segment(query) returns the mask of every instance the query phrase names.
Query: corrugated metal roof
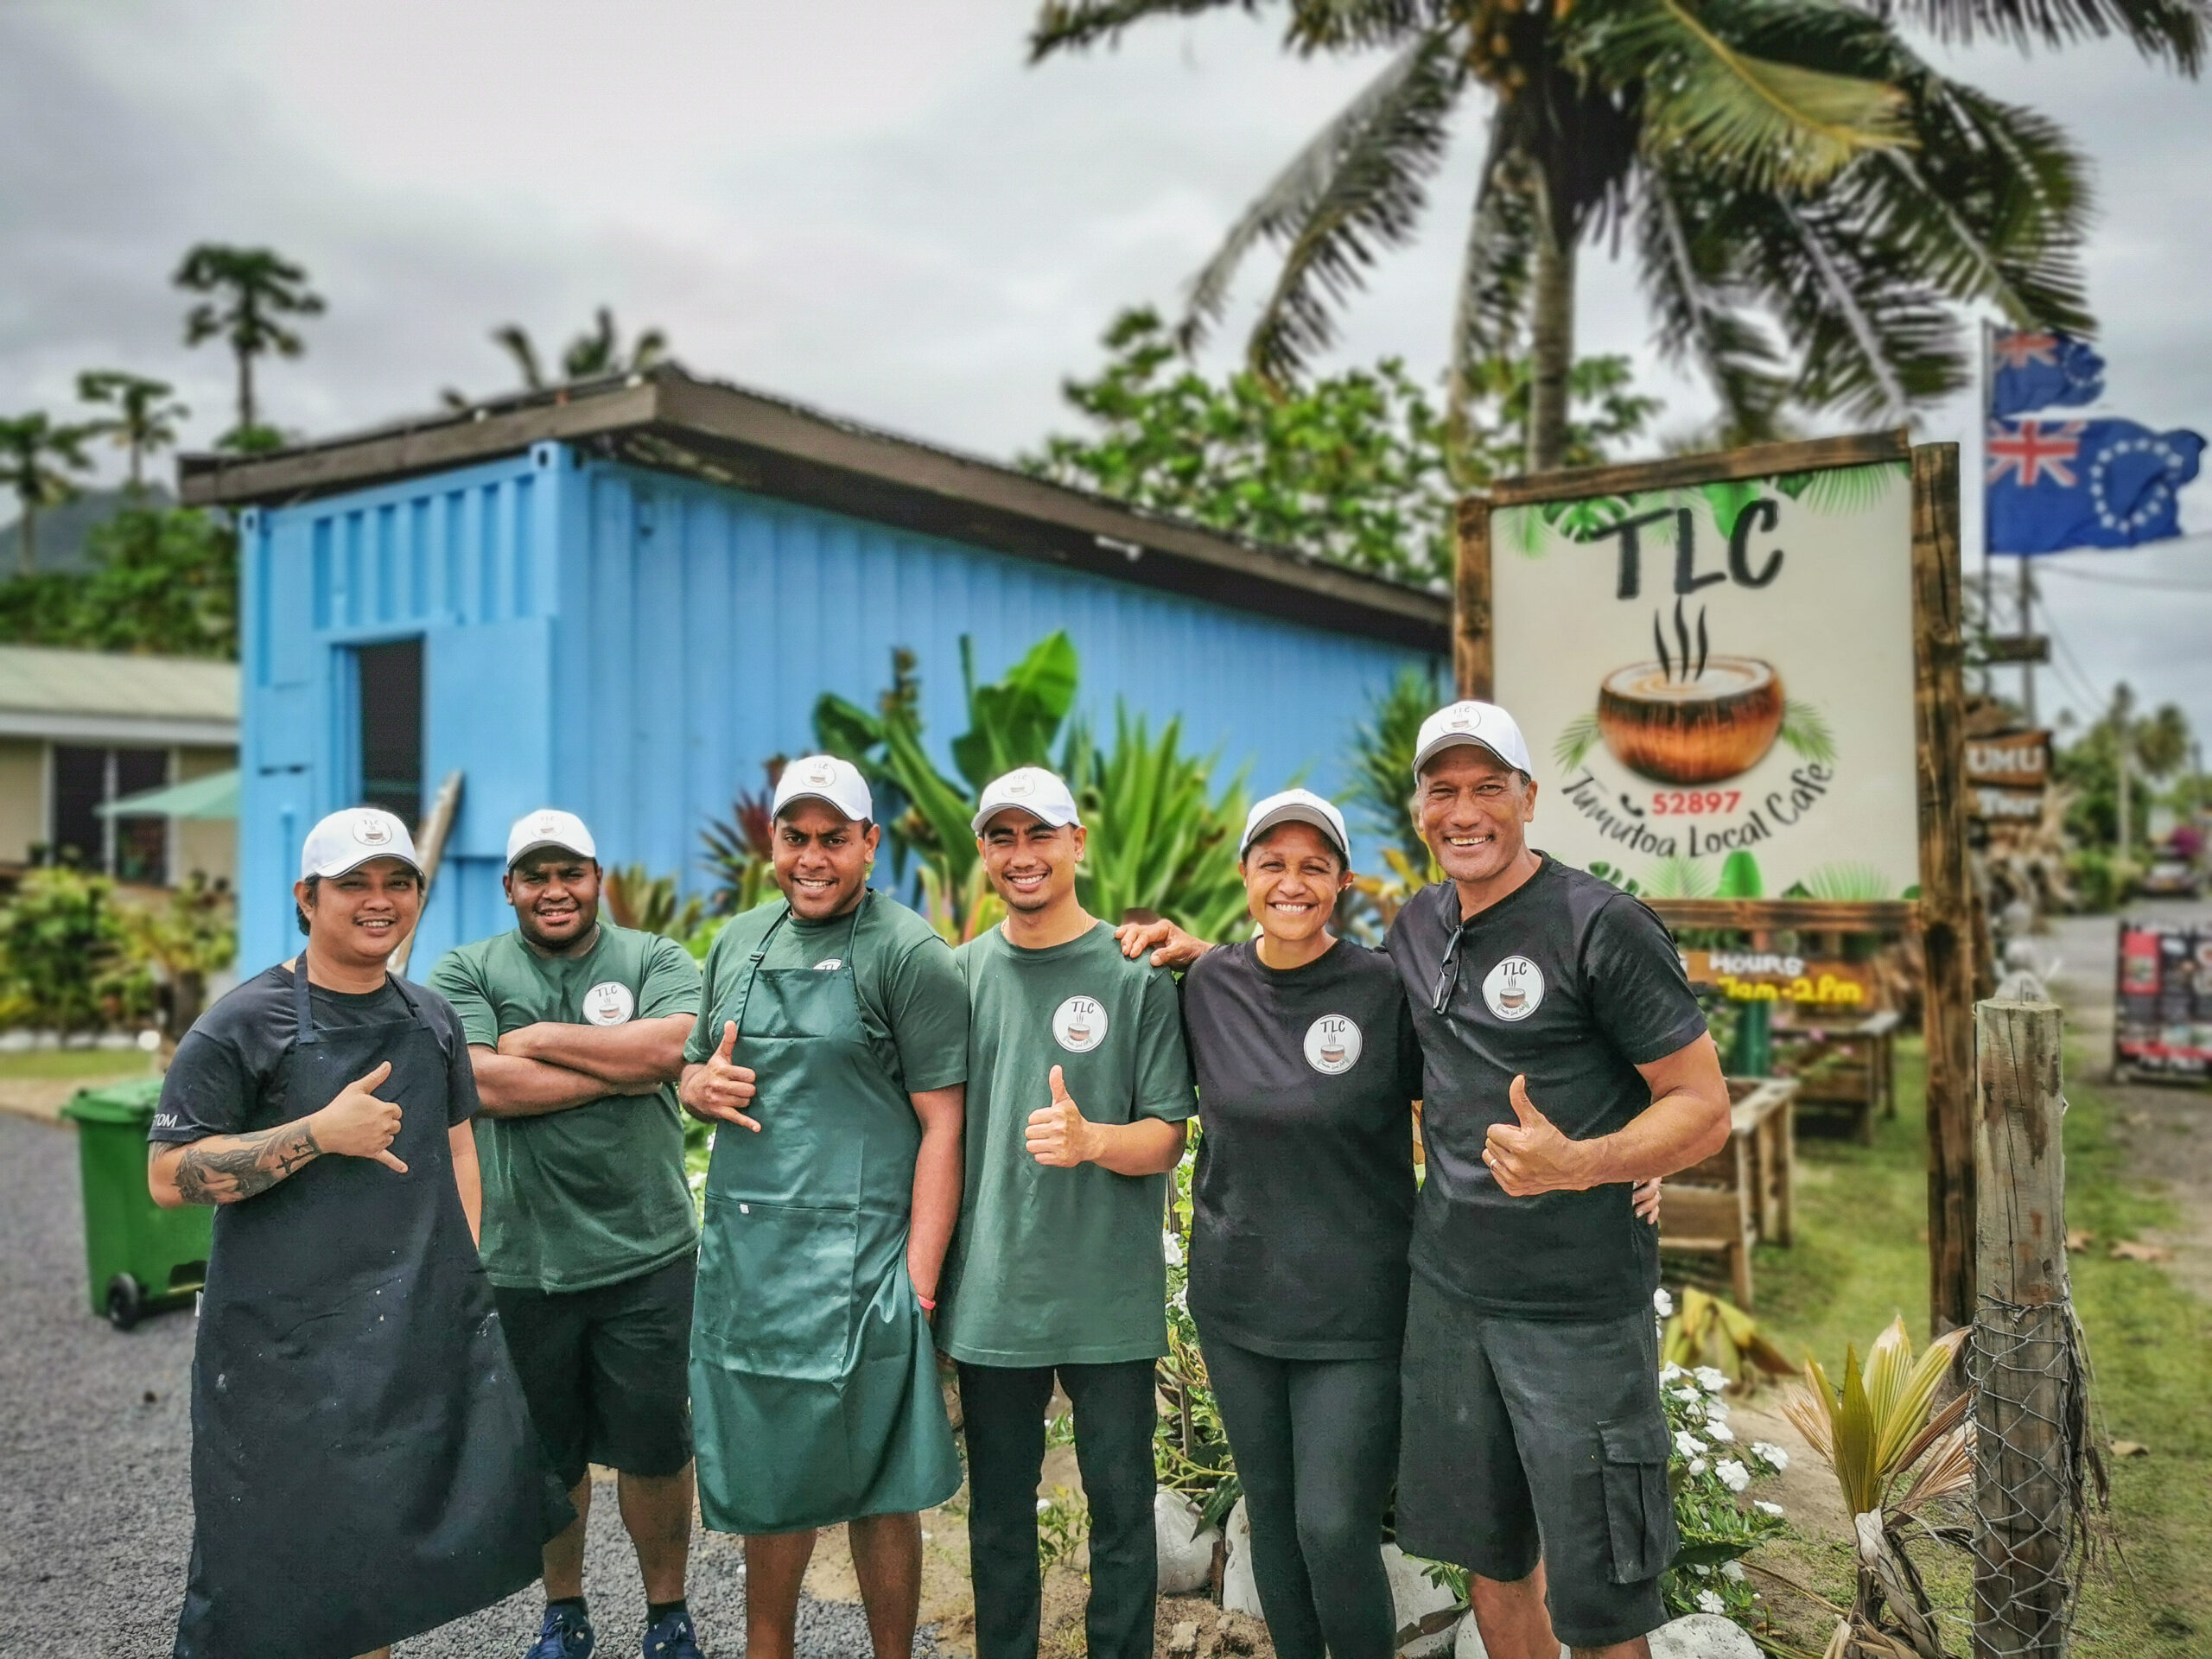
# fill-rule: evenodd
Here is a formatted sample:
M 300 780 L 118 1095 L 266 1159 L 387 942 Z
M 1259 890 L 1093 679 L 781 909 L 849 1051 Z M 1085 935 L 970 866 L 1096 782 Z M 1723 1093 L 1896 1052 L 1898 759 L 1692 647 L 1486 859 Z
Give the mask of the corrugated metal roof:
M 188 658 L 99 652 L 36 646 L 0 645 L 0 711 L 25 715 L 90 716 L 111 719 L 196 722 L 236 722 L 239 710 L 238 670 L 235 664 Z

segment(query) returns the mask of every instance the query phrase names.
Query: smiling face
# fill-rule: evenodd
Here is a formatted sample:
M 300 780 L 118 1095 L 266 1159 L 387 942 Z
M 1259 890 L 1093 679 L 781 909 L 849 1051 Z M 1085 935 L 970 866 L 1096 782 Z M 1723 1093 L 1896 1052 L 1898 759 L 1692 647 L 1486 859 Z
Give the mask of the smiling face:
M 372 967 L 382 964 L 412 931 L 421 913 L 422 880 L 412 866 L 397 858 L 376 858 L 346 873 L 317 880 L 312 891 L 304 880 L 295 885 L 296 899 L 308 922 L 310 945 L 324 958 L 348 967 Z
M 1351 883 L 1351 874 L 1332 842 L 1315 826 L 1295 821 L 1276 825 L 1248 849 L 1241 863 L 1250 913 L 1268 938 L 1287 946 L 1301 946 L 1322 931 L 1332 917 L 1338 895 Z
M 504 879 L 505 889 L 526 941 L 556 952 L 588 936 L 596 925 L 602 872 L 596 861 L 563 849 L 544 848 L 527 855 L 512 867 Z
M 1039 912 L 1070 900 L 1074 893 L 1077 870 L 1085 842 L 1085 830 L 1079 825 L 1052 826 L 1021 809 L 1007 808 L 992 816 L 976 839 L 988 882 L 1011 912 Z
M 1526 850 L 1526 824 L 1533 819 L 1537 790 L 1535 784 L 1478 745 L 1461 743 L 1434 755 L 1421 774 L 1416 801 L 1421 835 L 1449 878 L 1459 883 L 1488 881 L 1509 870 Z
M 803 920 L 820 920 L 842 914 L 860 903 L 880 837 L 880 826 L 846 818 L 827 802 L 804 798 L 791 804 L 773 825 L 773 876 L 790 903 L 792 915 Z

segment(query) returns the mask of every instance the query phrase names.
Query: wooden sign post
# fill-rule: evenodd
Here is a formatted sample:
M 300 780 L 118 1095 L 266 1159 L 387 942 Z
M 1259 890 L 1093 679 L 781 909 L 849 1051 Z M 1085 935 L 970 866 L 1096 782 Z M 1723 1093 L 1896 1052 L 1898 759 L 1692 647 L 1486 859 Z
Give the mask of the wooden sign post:
M 1926 957 L 1930 1290 L 1936 1332 L 1968 1322 L 1974 1313 L 1973 932 L 1968 863 L 1957 445 L 1913 446 L 1902 430 L 1509 480 L 1460 505 L 1453 660 L 1459 695 L 1500 701 L 1529 735 L 1544 796 L 1541 844 L 1636 891 L 1672 926 L 1749 931 L 1757 947 L 1778 931 L 1920 934 Z

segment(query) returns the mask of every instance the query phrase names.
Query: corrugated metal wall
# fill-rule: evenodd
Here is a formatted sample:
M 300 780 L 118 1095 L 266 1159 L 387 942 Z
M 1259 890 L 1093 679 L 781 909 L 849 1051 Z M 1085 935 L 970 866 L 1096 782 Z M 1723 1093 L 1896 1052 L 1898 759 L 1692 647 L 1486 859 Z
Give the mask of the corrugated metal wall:
M 241 967 L 250 972 L 293 949 L 286 891 L 304 827 L 359 785 L 346 645 L 420 632 L 427 642 L 426 793 L 449 768 L 467 771 L 467 804 L 410 971 L 420 976 L 444 948 L 510 925 L 499 888 L 506 824 L 523 810 L 551 803 L 584 815 L 608 864 L 639 863 L 701 885 L 699 830 L 762 782 L 766 758 L 810 749 L 812 705 L 825 690 L 869 705 L 888 681 L 893 646 L 918 653 L 927 728 L 939 753 L 964 726 L 957 641 L 972 637 L 978 677 L 993 678 L 1045 633 L 1065 627 L 1082 656 L 1081 713 L 1110 728 L 1117 699 L 1158 723 L 1179 714 L 1191 747 L 1222 753 L 1223 777 L 1244 766 L 1255 793 L 1281 787 L 1295 772 L 1317 789 L 1338 788 L 1350 732 L 1374 693 L 1416 653 L 702 483 L 583 458 L 562 446 L 543 445 L 512 461 L 256 514 L 248 525 L 247 785 L 243 806 Z

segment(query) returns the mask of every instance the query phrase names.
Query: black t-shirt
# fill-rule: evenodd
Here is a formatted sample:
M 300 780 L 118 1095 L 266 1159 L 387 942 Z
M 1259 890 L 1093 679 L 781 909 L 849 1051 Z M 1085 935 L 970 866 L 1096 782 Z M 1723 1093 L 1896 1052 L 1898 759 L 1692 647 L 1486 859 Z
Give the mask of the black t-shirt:
M 1402 1340 L 1408 1283 L 1407 1253 L 1414 1207 L 1410 1106 L 1421 1090 L 1421 1062 L 1407 999 L 1388 957 L 1344 941 L 1300 969 L 1275 970 L 1259 963 L 1255 941 L 1216 950 L 1198 961 L 1183 981 L 1184 1025 L 1198 1079 L 1202 1132 L 1194 1179 L 1189 1306 L 1203 1333 L 1280 1358 L 1319 1359 L 1395 1357 Z
M 1648 1306 L 1657 1283 L 1656 1230 L 1634 1217 L 1629 1185 L 1515 1198 L 1501 1191 L 1481 1158 L 1491 1124 L 1517 1122 L 1508 1096 L 1513 1077 L 1525 1073 L 1530 1102 L 1569 1139 L 1590 1139 L 1619 1130 L 1650 1105 L 1650 1092 L 1637 1069 L 1692 1043 L 1707 1027 L 1669 933 L 1648 906 L 1598 878 L 1545 857 L 1536 874 L 1505 899 L 1461 924 L 1457 891 L 1448 881 L 1422 890 L 1399 912 L 1386 944 L 1408 994 L 1423 1052 L 1426 1171 L 1410 1255 L 1414 1269 L 1483 1311 L 1526 1319 L 1602 1320 Z M 1432 1012 L 1447 948 L 1459 940 L 1446 1014 Z
M 279 1071 L 296 1028 L 294 970 L 280 963 L 241 983 L 200 1017 L 180 1043 L 165 1078 L 148 1140 L 158 1143 L 189 1142 L 211 1135 L 258 1131 L 289 1122 L 328 1104 L 327 1100 L 287 1101 Z M 444 999 L 420 986 L 409 987 L 448 1058 L 448 1125 L 465 1122 L 479 1109 L 479 1097 L 459 1019 Z M 389 980 L 373 993 L 346 994 L 309 984 L 310 1015 L 319 1031 L 391 1022 L 410 1018 L 404 995 Z

